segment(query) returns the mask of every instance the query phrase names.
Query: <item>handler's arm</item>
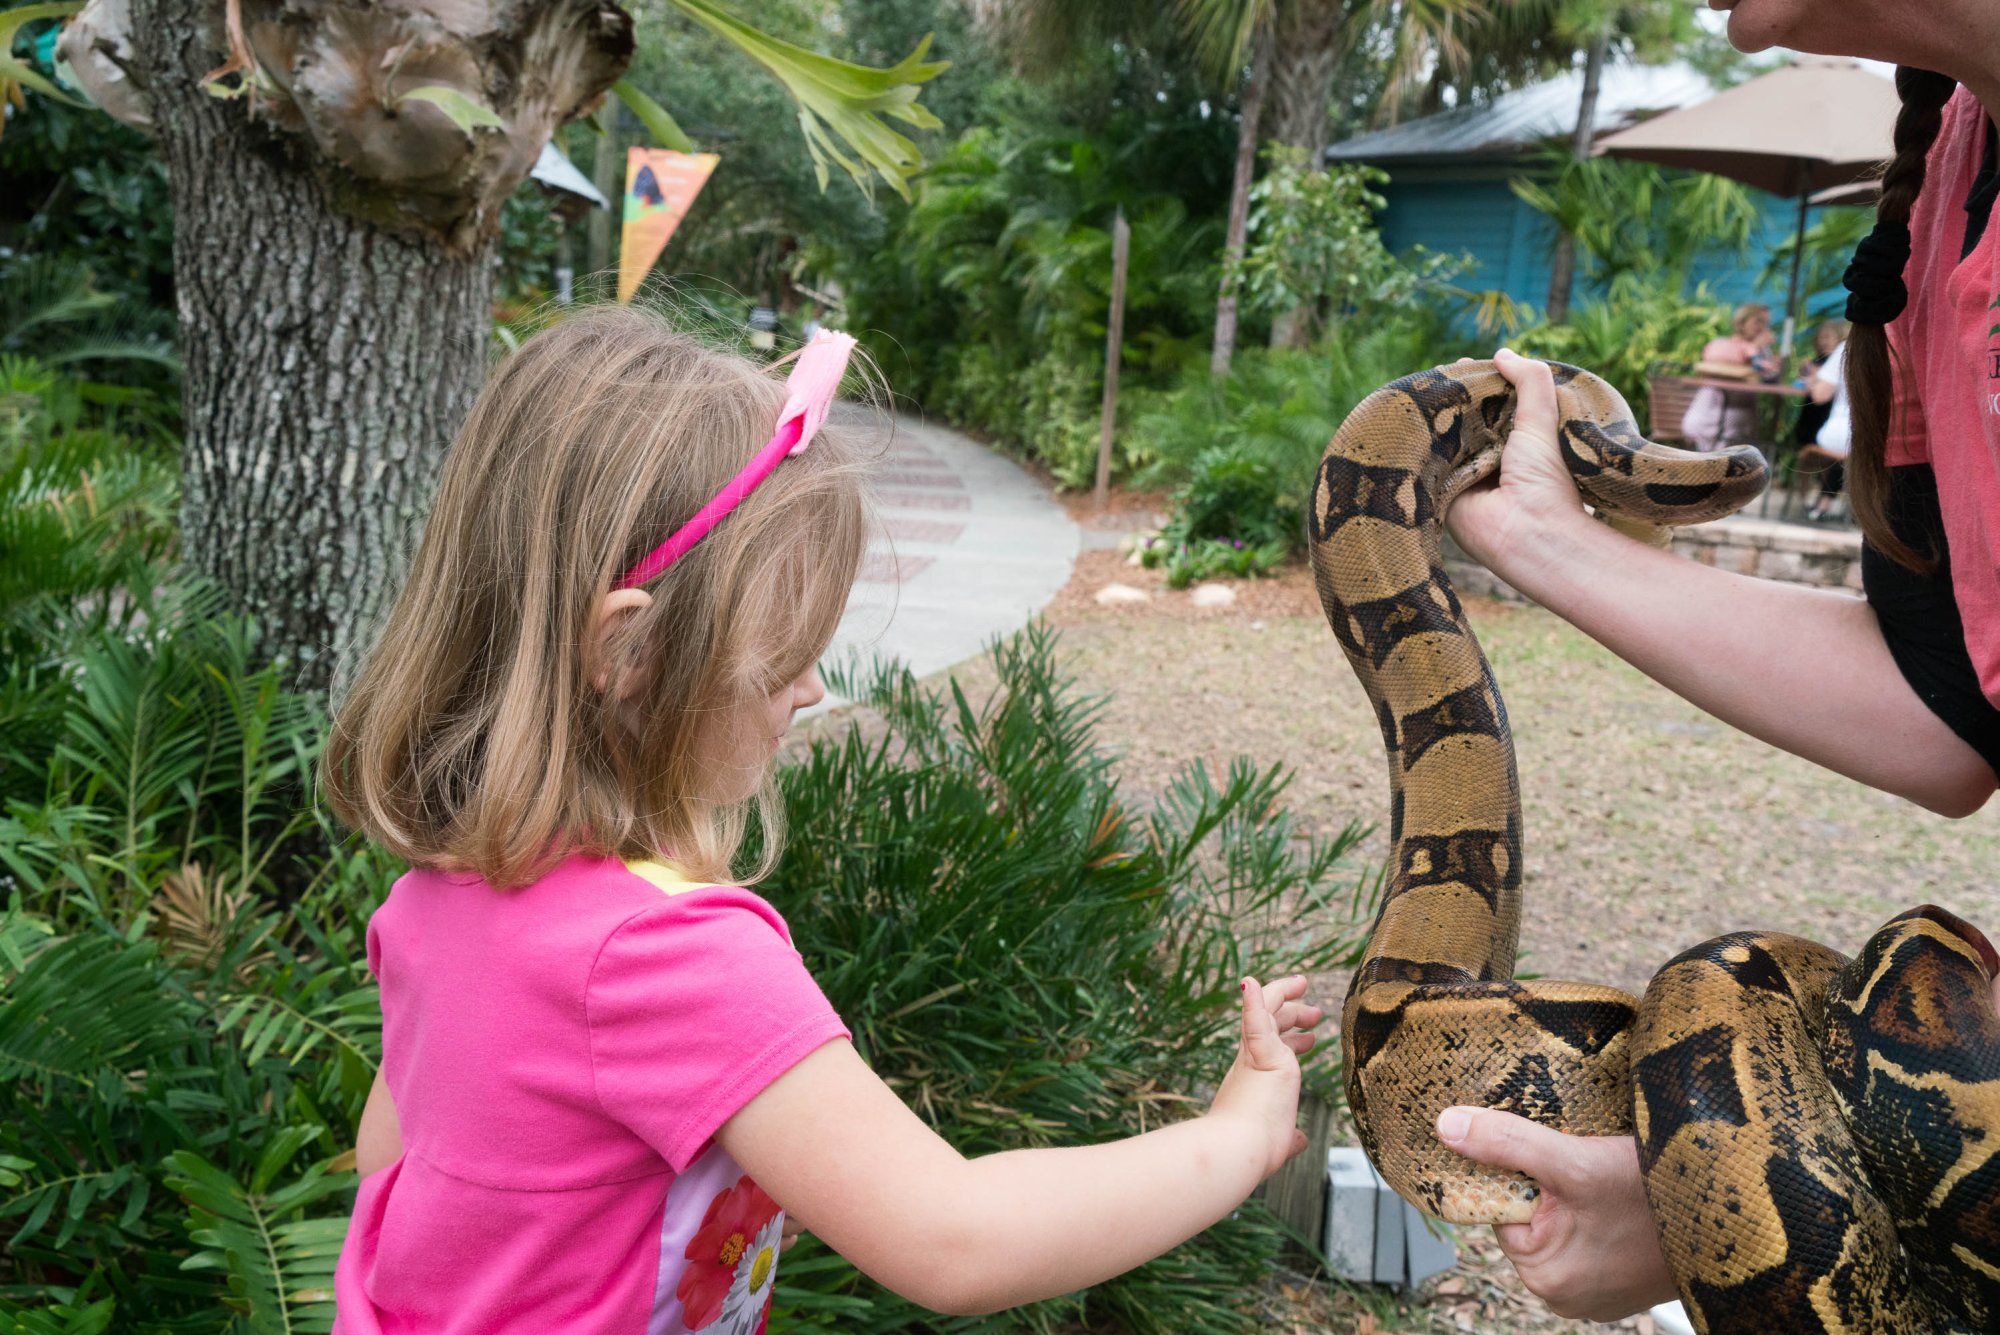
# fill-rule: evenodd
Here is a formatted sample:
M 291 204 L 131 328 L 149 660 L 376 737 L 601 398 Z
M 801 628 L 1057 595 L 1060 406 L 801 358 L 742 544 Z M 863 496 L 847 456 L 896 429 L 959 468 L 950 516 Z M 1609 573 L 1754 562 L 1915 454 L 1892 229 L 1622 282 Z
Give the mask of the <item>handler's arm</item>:
M 1554 445 L 1554 390 L 1546 366 L 1510 355 L 1498 358 L 1502 372 L 1521 389 L 1516 428 L 1505 449 L 1498 485 L 1461 495 L 1447 515 L 1459 543 L 1525 595 L 1563 617 L 1667 688 L 1742 731 L 1864 783 L 1951 817 L 1978 811 L 1995 789 L 1995 773 L 1913 691 L 1892 658 L 1873 611 L 1860 596 L 1753 578 L 1705 566 L 1628 539 L 1588 517 Z

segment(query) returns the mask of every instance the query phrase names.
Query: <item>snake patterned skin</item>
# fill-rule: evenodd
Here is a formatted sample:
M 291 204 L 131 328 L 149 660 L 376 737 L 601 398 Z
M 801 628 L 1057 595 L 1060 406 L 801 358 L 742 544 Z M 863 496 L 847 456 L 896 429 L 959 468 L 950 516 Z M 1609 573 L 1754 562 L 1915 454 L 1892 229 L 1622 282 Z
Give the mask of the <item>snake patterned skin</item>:
M 1454 1155 L 1433 1134 L 1436 1113 L 1453 1104 L 1504 1109 L 1575 1135 L 1636 1135 L 1646 1190 L 1669 1264 L 1696 1328 L 1711 1335 L 1908 1334 L 2000 1331 L 2000 1028 L 1988 988 L 2000 962 L 1977 929 L 1929 905 L 1894 919 L 1851 961 L 1819 944 L 1772 932 L 1728 935 L 1686 952 L 1661 969 L 1642 1000 L 1599 984 L 1514 980 L 1524 839 L 1514 753 L 1501 694 L 1442 566 L 1439 524 L 1454 496 L 1495 471 L 1514 416 L 1515 392 L 1490 362 L 1467 362 L 1413 374 L 1370 395 L 1341 426 L 1318 468 L 1307 518 L 1316 583 L 1330 625 L 1375 708 L 1388 757 L 1391 857 L 1381 908 L 1342 1010 L 1347 1098 L 1369 1156 L 1398 1193 L 1435 1216 L 1458 1223 L 1525 1222 L 1535 1211 L 1534 1182 Z M 1767 466 L 1753 447 L 1700 455 L 1643 440 L 1617 390 L 1585 371 L 1555 363 L 1561 453 L 1587 503 L 1627 529 L 1701 522 L 1735 512 L 1763 490 Z

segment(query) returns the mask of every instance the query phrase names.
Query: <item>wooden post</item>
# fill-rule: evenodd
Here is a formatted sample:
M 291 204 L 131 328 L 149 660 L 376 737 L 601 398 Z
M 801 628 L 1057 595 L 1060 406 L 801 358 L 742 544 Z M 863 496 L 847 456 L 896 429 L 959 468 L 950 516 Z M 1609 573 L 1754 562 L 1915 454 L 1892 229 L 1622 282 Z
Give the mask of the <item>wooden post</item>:
M 1094 505 L 1101 510 L 1107 503 L 1112 444 L 1115 420 L 1130 235 L 1130 230 L 1120 208 L 1115 217 L 1113 233 L 1113 274 L 1108 328 L 1104 394 L 1094 493 Z
M 1275 1172 L 1261 1190 L 1269 1210 L 1302 1236 L 1324 1247 L 1323 1231 L 1327 1206 L 1328 1151 L 1331 1145 L 1334 1116 L 1334 1105 L 1307 1090 L 1300 1099 L 1300 1127 L 1307 1137 L 1308 1147 Z
M 1794 241 L 1794 251 L 1780 345 L 1780 381 L 1789 382 L 1792 373 L 1798 309 L 1800 297 L 1799 288 L 1810 192 L 1810 166 L 1802 159 L 1795 170 L 1794 183 L 1799 189 L 1798 217 Z
M 616 97 L 609 97 L 596 116 L 599 131 L 593 165 L 593 182 L 609 203 L 608 207 L 592 211 L 587 227 L 586 264 L 588 277 L 586 291 L 593 299 L 600 299 L 616 290 L 616 239 L 623 212 L 626 155 L 620 129 L 622 104 Z

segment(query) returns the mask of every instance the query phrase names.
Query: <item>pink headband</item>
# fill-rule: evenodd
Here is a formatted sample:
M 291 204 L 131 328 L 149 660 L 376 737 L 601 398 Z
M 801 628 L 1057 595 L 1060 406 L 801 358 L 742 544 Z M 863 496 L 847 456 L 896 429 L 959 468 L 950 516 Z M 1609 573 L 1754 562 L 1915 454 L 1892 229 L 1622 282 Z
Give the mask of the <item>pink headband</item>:
M 845 333 L 820 329 L 800 353 L 787 380 L 787 394 L 774 435 L 748 464 L 675 533 L 630 568 L 615 586 L 621 589 L 639 586 L 657 577 L 694 546 L 759 486 L 786 456 L 802 454 L 824 422 L 856 341 Z

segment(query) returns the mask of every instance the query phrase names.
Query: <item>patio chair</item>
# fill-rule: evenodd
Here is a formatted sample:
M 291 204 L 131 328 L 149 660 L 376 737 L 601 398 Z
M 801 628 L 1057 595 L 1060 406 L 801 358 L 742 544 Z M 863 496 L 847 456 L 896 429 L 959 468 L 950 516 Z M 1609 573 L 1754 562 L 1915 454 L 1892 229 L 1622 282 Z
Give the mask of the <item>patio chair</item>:
M 1691 373 L 1691 367 L 1684 363 L 1657 362 L 1648 368 L 1649 414 L 1647 437 L 1662 444 L 1686 441 L 1682 421 L 1698 388 L 1687 383 L 1685 377 Z

